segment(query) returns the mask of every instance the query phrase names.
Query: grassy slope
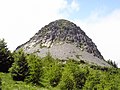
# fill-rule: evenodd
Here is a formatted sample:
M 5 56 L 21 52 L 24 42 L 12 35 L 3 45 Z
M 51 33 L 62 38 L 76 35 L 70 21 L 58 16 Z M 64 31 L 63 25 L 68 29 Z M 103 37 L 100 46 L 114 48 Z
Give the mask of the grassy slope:
M 87 79 L 87 83 L 84 85 L 89 85 L 91 81 L 91 83 L 97 82 L 93 80 L 100 79 L 100 81 L 97 81 L 101 83 L 97 86 L 101 88 L 102 85 L 101 84 L 103 84 L 103 86 L 107 87 L 107 88 L 103 90 L 119 90 L 120 86 L 119 86 L 120 84 L 120 79 L 119 72 L 120 74 L 120 69 L 114 69 L 114 68 L 108 71 L 102 71 L 100 70 L 101 68 L 97 66 L 98 67 L 94 66 L 92 68 L 87 64 L 81 64 L 79 65 L 81 70 L 83 68 L 87 66 L 88 66 L 89 71 L 90 71 L 89 75 Z M 25 82 L 19 81 L 14 81 L 11 76 L 10 73 L 0 73 L 0 76 L 2 80 L 2 90 L 60 90 L 60 87 L 59 86 L 54 88 L 50 87 L 49 88 L 49 89 L 43 87 L 32 85 L 34 84 L 26 84 Z M 113 88 L 113 89 L 110 87 L 115 87 L 117 86 L 118 87 L 117 89 Z M 99 75 L 99 78 L 96 77 L 96 75 Z M 70 68 L 71 66 L 73 64 L 70 64 Z M 79 64 L 75 64 L 73 65 L 77 65 Z M 92 78 L 92 82 L 90 79 Z M 83 89 L 86 90 L 88 89 Z M 92 74 L 92 77 L 91 76 Z M 105 84 L 107 85 L 104 85 Z
M 26 82 L 18 81 L 14 81 L 11 77 L 10 73 L 0 73 L 0 77 L 2 78 L 2 90 L 50 90 L 51 89 L 52 90 L 61 90 L 58 88 L 49 88 L 49 89 L 45 88 L 37 86 L 30 84 L 24 83 Z
M 41 88 L 37 86 L 34 86 L 30 84 L 26 84 L 25 82 L 19 81 L 13 81 L 10 74 L 9 73 L 5 74 L 7 73 L 0 73 L 0 75 L 2 79 L 2 90 L 46 90 L 48 89 Z

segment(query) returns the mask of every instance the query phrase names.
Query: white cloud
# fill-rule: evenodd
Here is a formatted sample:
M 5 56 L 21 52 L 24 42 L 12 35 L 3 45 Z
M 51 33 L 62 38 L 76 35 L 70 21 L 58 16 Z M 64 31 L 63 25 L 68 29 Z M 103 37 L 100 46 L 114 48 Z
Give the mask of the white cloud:
M 71 18 L 72 16 L 71 15 L 77 12 L 79 12 L 80 8 L 80 6 L 77 0 L 71 0 L 71 2 L 69 2 L 66 0 L 66 6 L 65 4 L 64 9 L 61 10 L 62 14 L 63 15 L 67 17 L 67 18 Z
M 59 1 L 53 0 L 0 0 L 0 38 L 5 38 L 6 42 L 8 43 L 8 47 L 12 50 L 13 50 L 19 45 L 25 42 L 39 30 L 43 26 L 54 20 L 61 18 L 69 18 L 70 14 L 74 13 L 74 11 L 79 9 L 79 7 L 76 1 L 74 0 L 69 4 L 67 0 L 57 0 Z
M 101 18 L 99 14 L 96 14 L 96 15 L 93 13 L 92 13 L 93 15 L 89 15 L 91 16 L 85 19 L 87 20 L 83 21 L 79 21 L 79 20 L 75 22 L 87 33 L 87 35 L 91 38 L 92 38 L 94 42 L 95 42 L 102 54 L 105 58 L 105 59 L 109 60 L 107 59 L 112 59 L 112 60 L 117 62 L 120 68 L 120 40 L 119 42 L 120 34 L 120 10 L 114 10 L 114 11 L 108 14 L 106 15 L 108 16 L 102 16 Z M 95 15 L 95 16 L 96 17 L 91 17 L 93 16 Z M 97 13 L 96 11 L 95 13 Z
M 1 0 L 0 3 L 0 38 L 5 38 L 5 39 L 8 44 L 9 48 L 13 50 L 19 45 L 27 41 L 32 36 L 43 26 L 56 19 L 62 18 L 66 18 L 60 11 L 66 8 L 68 3 L 66 0 L 57 0 L 59 1 L 53 0 Z
M 32 36 L 43 26 L 56 19 L 63 18 L 69 18 L 72 12 L 73 14 L 75 11 L 79 12 L 80 8 L 79 4 L 78 4 L 77 0 L 73 0 L 69 4 L 67 0 L 57 0 L 59 1 L 53 0 L 0 0 L 0 38 L 5 38 L 6 42 L 7 42 L 10 49 L 13 50 L 19 45 L 27 41 Z M 87 35 L 91 37 L 98 47 L 98 48 L 101 52 L 105 58 L 105 59 L 109 59 L 116 60 L 117 64 L 118 62 L 120 67 L 120 54 L 119 56 L 120 50 L 120 44 L 119 40 L 120 36 L 120 10 L 116 10 L 106 16 L 101 15 L 100 16 L 101 12 L 102 11 L 102 14 L 104 13 L 102 10 L 101 11 L 97 12 L 99 11 L 97 10 L 91 14 L 90 17 L 87 18 L 83 21 L 78 20 L 74 20 L 87 34 Z
M 79 11 L 80 7 L 77 1 L 76 0 L 72 0 L 72 2 L 70 6 L 71 6 L 71 9 L 78 11 Z

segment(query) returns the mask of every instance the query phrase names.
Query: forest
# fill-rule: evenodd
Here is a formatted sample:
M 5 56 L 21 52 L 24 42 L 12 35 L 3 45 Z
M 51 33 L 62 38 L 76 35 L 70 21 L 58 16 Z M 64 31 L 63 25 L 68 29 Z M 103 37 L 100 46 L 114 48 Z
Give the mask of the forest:
M 21 49 L 17 51 L 12 52 L 7 48 L 7 44 L 4 39 L 0 39 L 0 90 L 120 90 L 120 70 L 118 67 L 117 69 L 117 64 L 111 60 L 105 61 L 107 62 L 112 66 L 110 67 L 103 67 L 95 65 L 93 65 L 83 61 L 83 60 L 78 61 L 71 59 L 66 60 L 62 61 L 58 59 L 54 59 L 49 52 L 48 52 L 46 57 L 41 58 L 34 54 L 35 53 L 29 54 L 27 54 Z

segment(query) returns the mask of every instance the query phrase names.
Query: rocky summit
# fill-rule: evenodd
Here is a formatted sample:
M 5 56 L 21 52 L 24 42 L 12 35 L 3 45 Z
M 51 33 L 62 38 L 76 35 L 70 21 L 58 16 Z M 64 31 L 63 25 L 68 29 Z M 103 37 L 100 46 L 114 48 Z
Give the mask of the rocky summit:
M 46 56 L 48 52 L 52 55 L 53 58 L 57 58 L 63 61 L 70 59 L 78 60 L 83 60 L 88 63 L 103 66 L 110 66 L 104 59 L 99 50 L 98 50 L 96 45 L 91 41 L 93 40 L 89 38 L 83 30 L 81 30 L 81 28 L 72 22 L 68 21 L 69 20 L 59 19 L 61 20 L 57 20 L 50 23 L 39 30 L 30 40 L 23 44 L 17 47 L 17 50 L 21 48 L 27 53 L 34 53 L 41 57 L 42 57 Z

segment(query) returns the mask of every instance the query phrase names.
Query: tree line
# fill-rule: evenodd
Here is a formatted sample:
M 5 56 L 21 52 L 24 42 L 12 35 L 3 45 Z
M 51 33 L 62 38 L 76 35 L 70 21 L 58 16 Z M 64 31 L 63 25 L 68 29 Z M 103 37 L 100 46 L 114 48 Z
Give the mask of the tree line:
M 67 63 L 64 63 L 60 60 L 59 59 L 55 59 L 48 53 L 46 57 L 42 58 L 39 57 L 34 54 L 27 54 L 21 49 L 12 53 L 10 51 L 7 47 L 7 45 L 4 40 L 0 40 L 0 72 L 9 73 L 10 73 L 13 80 L 17 81 L 21 81 L 42 87 L 44 87 L 50 89 L 56 88 L 58 90 L 119 90 L 120 88 L 120 70 L 116 66 L 114 67 L 108 68 L 110 67 L 103 67 L 92 65 L 90 65 L 81 60 L 82 61 L 76 61 L 71 59 L 64 61 Z M 0 78 L 0 89 L 2 85 L 2 78 Z M 113 63 L 113 67 L 114 65 L 116 63 Z

